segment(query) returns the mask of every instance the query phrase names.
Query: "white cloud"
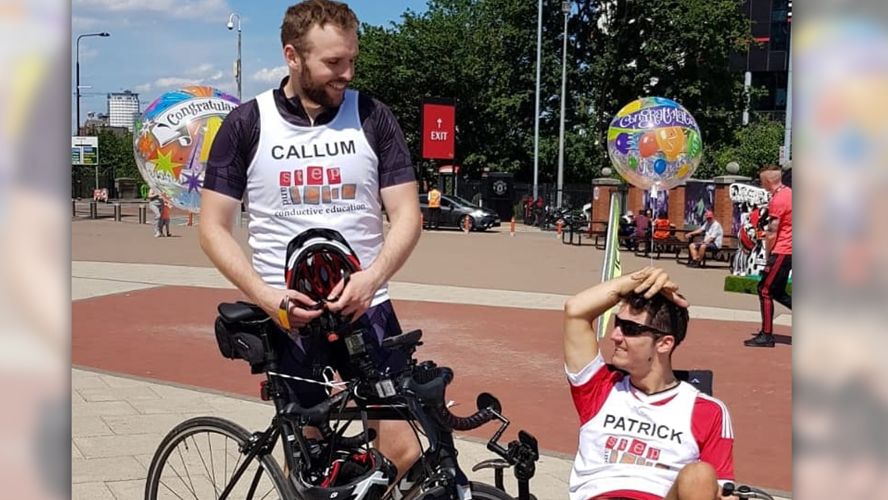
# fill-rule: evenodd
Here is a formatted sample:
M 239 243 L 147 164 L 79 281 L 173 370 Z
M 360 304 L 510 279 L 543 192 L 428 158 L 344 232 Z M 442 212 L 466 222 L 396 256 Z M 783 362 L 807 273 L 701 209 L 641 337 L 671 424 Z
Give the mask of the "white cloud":
M 251 76 L 251 80 L 259 82 L 276 84 L 284 77 L 288 75 L 288 69 L 286 65 L 273 68 L 263 68 L 257 71 Z
M 226 0 L 152 0 L 148 1 L 140 0 L 73 0 L 72 10 L 91 10 L 105 13 L 109 12 L 124 13 L 146 13 L 180 19 L 201 19 L 211 22 L 216 22 L 221 19 L 226 19 L 231 10 Z
M 209 85 L 224 91 L 229 92 L 236 89 L 233 77 L 226 76 L 225 72 L 208 63 L 203 63 L 185 72 L 185 75 L 174 75 L 162 77 L 150 82 L 134 86 L 133 90 L 140 93 L 147 93 L 153 91 L 162 92 L 192 85 Z
M 92 17 L 72 16 L 71 24 L 72 26 L 72 31 L 76 33 L 83 31 L 92 30 L 107 23 L 105 21 Z

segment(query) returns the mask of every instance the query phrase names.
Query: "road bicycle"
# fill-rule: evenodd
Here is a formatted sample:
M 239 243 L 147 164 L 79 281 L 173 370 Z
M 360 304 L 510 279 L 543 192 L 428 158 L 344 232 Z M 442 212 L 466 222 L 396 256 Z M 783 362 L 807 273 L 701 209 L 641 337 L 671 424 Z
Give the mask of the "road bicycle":
M 182 422 L 166 435 L 154 454 L 146 480 L 145 499 L 254 499 L 303 500 L 351 498 L 365 500 L 445 500 L 454 499 L 503 500 L 514 499 L 504 489 L 504 471 L 511 468 L 517 482 L 517 500 L 535 500 L 529 488 L 539 456 L 537 440 L 524 430 L 518 432 L 518 438 L 504 446 L 498 443 L 510 422 L 503 414 L 500 402 L 487 392 L 477 396 L 477 412 L 465 418 L 453 415 L 446 404 L 445 389 L 453 378 L 453 371 L 429 361 L 418 362 L 412 355 L 421 343 L 422 331 L 416 330 L 386 339 L 382 344 L 383 349 L 402 352 L 409 361 L 400 373 L 381 373 L 373 362 L 359 330 L 336 340 L 344 343 L 357 377 L 337 384 L 338 390 L 316 406 L 305 408 L 285 397 L 287 390 L 282 379 L 293 377 L 278 372 L 277 345 L 290 339 L 259 307 L 244 302 L 219 304 L 216 325 L 216 340 L 224 357 L 248 361 L 252 372 L 267 375 L 261 384 L 261 399 L 273 401 L 276 412 L 265 431 L 250 432 L 234 422 L 213 416 L 199 417 Z M 362 482 L 361 491 L 312 488 L 330 478 L 334 468 L 351 464 L 348 457 L 366 460 L 376 435 L 367 423 L 372 420 L 399 420 L 408 421 L 423 449 L 420 458 L 393 487 L 386 480 Z M 475 429 L 490 421 L 500 423 L 486 447 L 497 456 L 475 465 L 474 470 L 493 469 L 495 485 L 469 481 L 458 462 L 453 432 Z M 303 432 L 307 427 L 317 428 L 316 439 Z M 362 427 L 356 434 L 346 435 L 352 424 Z

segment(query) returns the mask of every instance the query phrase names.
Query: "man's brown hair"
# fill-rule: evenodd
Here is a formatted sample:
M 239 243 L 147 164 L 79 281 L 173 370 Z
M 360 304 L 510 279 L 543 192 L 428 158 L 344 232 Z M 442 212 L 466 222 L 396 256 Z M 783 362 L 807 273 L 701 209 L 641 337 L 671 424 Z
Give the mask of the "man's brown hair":
M 774 171 L 778 171 L 778 172 L 782 171 L 782 169 L 779 165 L 773 164 L 767 164 L 763 166 L 762 167 L 759 172 L 760 174 L 765 172 Z
M 623 299 L 633 311 L 642 311 L 648 313 L 647 325 L 674 337 L 674 347 L 678 346 L 686 337 L 689 315 L 688 309 L 678 305 L 659 293 L 650 298 L 646 298 L 643 294 L 633 292 L 626 294 Z
M 322 28 L 327 24 L 332 24 L 344 30 L 357 30 L 358 24 L 357 17 L 347 4 L 333 0 L 305 0 L 287 8 L 281 27 L 281 38 L 282 46 L 289 44 L 293 46 L 299 54 L 304 54 L 308 48 L 305 42 L 305 36 L 312 27 L 316 25 Z

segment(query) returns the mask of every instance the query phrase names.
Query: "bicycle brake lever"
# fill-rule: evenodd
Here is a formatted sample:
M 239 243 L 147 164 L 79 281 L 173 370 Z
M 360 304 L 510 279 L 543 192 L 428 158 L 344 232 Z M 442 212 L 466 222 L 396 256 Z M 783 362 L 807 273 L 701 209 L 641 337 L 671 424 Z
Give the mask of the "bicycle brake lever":
M 496 458 L 498 459 L 491 459 L 485 460 L 476 464 L 472 467 L 472 471 L 475 472 L 485 469 L 489 468 L 498 469 L 506 469 L 512 466 L 504 459 Z

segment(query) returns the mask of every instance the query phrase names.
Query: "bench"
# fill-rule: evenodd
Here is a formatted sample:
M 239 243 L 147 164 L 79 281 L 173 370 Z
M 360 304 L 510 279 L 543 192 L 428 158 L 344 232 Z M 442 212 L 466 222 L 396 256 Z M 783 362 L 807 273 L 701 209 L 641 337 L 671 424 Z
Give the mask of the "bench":
M 739 247 L 739 242 L 736 236 L 728 235 L 724 235 L 722 247 L 718 249 L 713 249 L 707 248 L 704 253 L 701 262 L 701 267 L 706 267 L 708 261 L 723 262 L 727 268 L 732 267 L 734 258 Z M 690 242 L 685 242 L 684 249 L 679 249 L 676 253 L 676 262 L 687 264 L 690 257 L 689 252 L 687 247 Z
M 634 252 L 636 256 L 643 257 L 651 257 L 653 253 L 656 259 L 660 259 L 663 254 L 675 254 L 677 259 L 682 248 L 688 246 L 686 241 L 673 235 L 671 235 L 666 238 L 638 241 L 638 247 Z

